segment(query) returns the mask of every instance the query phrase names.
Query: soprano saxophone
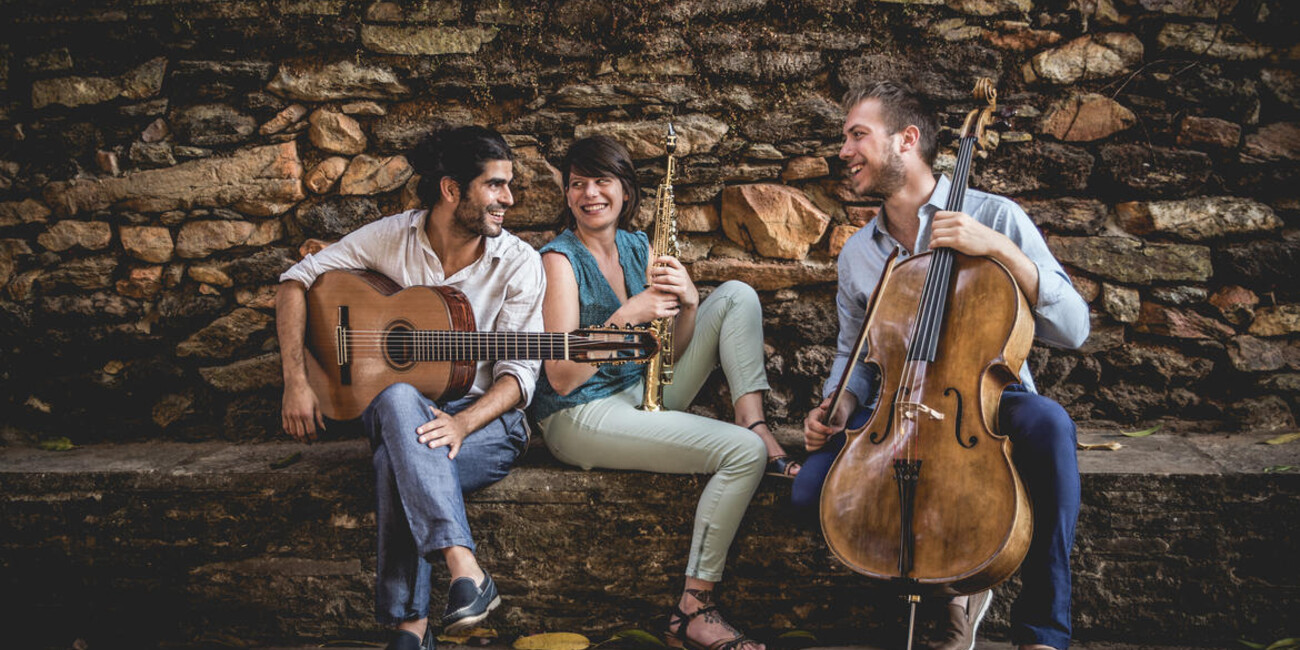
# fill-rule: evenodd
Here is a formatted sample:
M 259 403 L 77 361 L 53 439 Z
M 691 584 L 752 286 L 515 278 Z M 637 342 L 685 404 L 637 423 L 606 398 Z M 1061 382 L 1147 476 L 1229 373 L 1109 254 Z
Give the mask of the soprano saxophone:
M 676 133 L 670 121 L 666 138 L 666 172 L 663 180 L 657 189 L 652 250 L 653 254 L 678 256 L 676 217 L 673 186 L 675 166 Z M 673 331 L 675 319 L 671 317 L 654 319 L 649 326 L 660 342 L 659 352 L 651 357 L 647 364 L 643 399 L 638 408 L 647 411 L 662 411 L 662 386 L 672 383 L 674 371 L 674 354 Z

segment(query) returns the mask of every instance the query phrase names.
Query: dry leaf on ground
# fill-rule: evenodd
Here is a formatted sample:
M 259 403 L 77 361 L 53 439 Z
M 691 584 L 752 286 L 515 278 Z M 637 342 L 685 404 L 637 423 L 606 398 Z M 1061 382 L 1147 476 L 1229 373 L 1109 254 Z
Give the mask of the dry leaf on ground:
M 590 640 L 584 636 L 575 633 L 558 632 L 519 637 L 511 646 L 516 650 L 584 650 L 591 645 Z

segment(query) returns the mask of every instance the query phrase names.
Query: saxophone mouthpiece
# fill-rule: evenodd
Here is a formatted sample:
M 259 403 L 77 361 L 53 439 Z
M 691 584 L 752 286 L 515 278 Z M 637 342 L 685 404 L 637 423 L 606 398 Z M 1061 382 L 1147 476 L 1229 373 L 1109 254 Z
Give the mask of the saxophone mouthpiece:
M 670 155 L 675 152 L 677 141 L 677 135 L 674 127 L 671 121 L 668 124 L 668 131 L 666 139 L 666 152 Z

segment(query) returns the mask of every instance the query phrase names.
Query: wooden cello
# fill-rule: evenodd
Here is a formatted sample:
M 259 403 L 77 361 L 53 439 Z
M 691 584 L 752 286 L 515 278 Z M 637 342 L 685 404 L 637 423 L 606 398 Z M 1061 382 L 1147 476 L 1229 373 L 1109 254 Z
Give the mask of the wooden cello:
M 831 467 L 821 495 L 820 521 L 828 546 L 837 558 L 854 571 L 895 588 L 913 604 L 923 594 L 973 594 L 1008 579 L 1023 560 L 1033 534 L 1029 497 L 1011 460 L 1011 441 L 998 433 L 998 408 L 1004 387 L 1015 382 L 1032 343 L 1034 325 L 1028 303 L 1008 269 L 992 259 L 968 256 L 943 247 L 895 263 L 891 256 L 870 301 L 859 341 L 827 415 L 834 413 L 857 359 L 875 366 L 880 378 L 879 403 L 864 427 L 846 432 L 846 444 Z M 946 210 L 961 211 L 975 149 L 996 107 L 996 94 L 990 79 L 980 79 L 974 94 L 990 104 L 966 117 Z

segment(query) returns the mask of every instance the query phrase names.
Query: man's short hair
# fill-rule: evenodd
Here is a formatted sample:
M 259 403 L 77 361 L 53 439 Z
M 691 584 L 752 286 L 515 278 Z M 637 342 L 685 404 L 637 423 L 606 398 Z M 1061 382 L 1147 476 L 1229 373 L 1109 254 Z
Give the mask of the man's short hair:
M 502 160 L 513 161 L 512 151 L 501 135 L 492 129 L 476 126 L 464 126 L 448 130 L 436 131 L 423 138 L 407 156 L 413 168 L 421 177 L 416 190 L 417 195 L 427 208 L 432 208 L 441 198 L 440 183 L 442 178 L 449 177 L 459 185 L 463 194 L 472 181 L 484 172 L 486 162 Z
M 849 111 L 862 102 L 872 99 L 879 101 L 883 118 L 892 135 L 901 131 L 910 125 L 916 126 L 920 133 L 919 143 L 921 156 L 928 165 L 933 166 L 937 151 L 937 139 L 938 123 L 935 111 L 930 104 L 906 85 L 888 80 L 882 80 L 855 85 L 845 93 L 842 103 L 845 112 Z

